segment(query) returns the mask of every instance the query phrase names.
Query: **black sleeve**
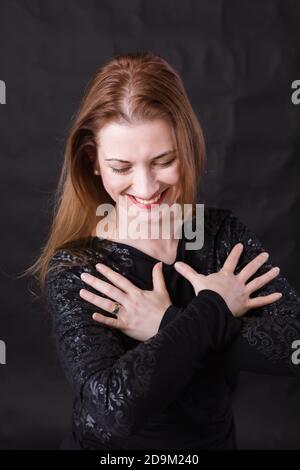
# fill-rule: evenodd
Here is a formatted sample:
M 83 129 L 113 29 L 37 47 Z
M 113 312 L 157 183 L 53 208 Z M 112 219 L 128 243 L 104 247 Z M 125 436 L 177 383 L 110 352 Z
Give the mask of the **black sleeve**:
M 281 272 L 275 279 L 253 293 L 251 297 L 263 296 L 275 292 L 281 292 L 283 295 L 281 299 L 269 305 L 248 311 L 246 315 L 241 318 L 243 324 L 240 334 L 235 339 L 230 347 L 228 347 L 226 356 L 228 367 L 239 370 L 276 375 L 300 375 L 300 367 L 296 359 L 295 350 L 296 341 L 300 339 L 300 298 L 298 292 L 290 285 Z M 233 247 L 238 241 L 243 243 L 244 249 L 235 273 L 239 274 L 240 270 L 260 253 L 267 250 L 252 231 L 234 215 L 230 214 L 225 220 L 219 234 L 219 241 L 220 251 L 224 250 L 221 261 L 222 265 Z M 264 273 L 274 266 L 270 255 L 267 262 L 250 278 L 248 282 Z
M 173 306 L 175 305 L 170 305 L 165 312 L 160 323 L 158 330 L 159 331 L 163 328 L 170 322 L 176 318 L 184 309 L 179 307 Z
M 46 300 L 53 323 L 53 329 L 61 365 L 74 391 L 84 403 L 92 419 L 113 434 L 123 436 L 130 435 L 145 424 L 152 414 L 163 409 L 179 395 L 191 377 L 201 366 L 204 356 L 227 345 L 239 331 L 241 322 L 233 317 L 222 297 L 210 290 L 202 291 L 177 317 L 154 336 L 146 341 L 129 350 L 125 349 L 122 332 L 96 322 L 91 318 L 92 312 L 99 310 L 79 297 L 79 290 L 85 286 L 80 277 L 80 273 L 89 269 L 65 268 L 54 275 L 48 274 L 46 281 Z

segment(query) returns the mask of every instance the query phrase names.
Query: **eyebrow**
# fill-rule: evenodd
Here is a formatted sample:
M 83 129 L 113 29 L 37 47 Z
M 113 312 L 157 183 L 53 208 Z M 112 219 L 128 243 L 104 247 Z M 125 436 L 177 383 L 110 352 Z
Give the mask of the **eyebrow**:
M 156 160 L 165 156 L 176 152 L 175 148 L 174 150 L 170 150 L 163 153 L 153 158 L 152 160 Z M 116 158 L 106 158 L 103 160 L 110 161 L 118 161 L 124 163 L 128 163 L 130 164 L 132 162 Z

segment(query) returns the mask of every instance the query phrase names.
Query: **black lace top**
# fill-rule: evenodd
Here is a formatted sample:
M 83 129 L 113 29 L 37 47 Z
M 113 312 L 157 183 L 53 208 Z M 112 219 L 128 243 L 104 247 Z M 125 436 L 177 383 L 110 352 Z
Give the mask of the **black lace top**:
M 163 271 L 172 304 L 166 311 L 157 334 L 143 343 L 126 336 L 120 331 L 98 323 L 91 318 L 92 312 L 101 310 L 79 297 L 80 288 L 88 288 L 79 276 L 84 271 L 99 277 L 103 276 L 94 268 L 97 262 L 105 263 L 142 289 L 152 289 L 152 268 L 158 260 L 134 247 L 90 236 L 83 245 L 77 242 L 78 253 L 71 253 L 68 248 L 60 249 L 52 258 L 46 281 L 46 298 L 60 361 L 74 394 L 72 435 L 76 446 L 82 449 L 183 449 L 218 449 L 235 447 L 234 426 L 231 405 L 231 397 L 237 372 L 243 370 L 283 375 L 300 375 L 300 367 L 292 363 L 293 341 L 300 338 L 300 297 L 281 274 L 252 296 L 281 292 L 283 297 L 271 305 L 251 310 L 242 318 L 234 318 L 222 297 L 212 290 L 201 291 L 196 297 L 190 283 L 177 272 L 172 264 L 163 264 Z M 204 246 L 199 250 L 185 250 L 185 237 L 179 240 L 176 261 L 183 260 L 205 276 L 221 268 L 233 246 L 240 241 L 245 246 L 235 273 L 265 249 L 253 233 L 229 210 L 205 207 Z M 253 277 L 263 274 L 273 266 L 270 257 Z M 103 295 L 88 286 L 89 290 L 99 295 Z M 85 254 L 85 262 L 80 258 Z

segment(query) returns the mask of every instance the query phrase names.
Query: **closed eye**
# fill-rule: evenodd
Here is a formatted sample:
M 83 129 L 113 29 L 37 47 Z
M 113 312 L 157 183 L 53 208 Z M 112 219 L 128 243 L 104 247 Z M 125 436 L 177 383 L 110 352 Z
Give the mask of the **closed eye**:
M 164 163 L 154 163 L 154 165 L 157 165 L 162 167 L 166 167 L 173 163 L 176 159 L 178 157 L 176 157 Z M 130 170 L 130 168 L 117 169 L 112 167 L 111 168 L 113 172 L 123 174 Z

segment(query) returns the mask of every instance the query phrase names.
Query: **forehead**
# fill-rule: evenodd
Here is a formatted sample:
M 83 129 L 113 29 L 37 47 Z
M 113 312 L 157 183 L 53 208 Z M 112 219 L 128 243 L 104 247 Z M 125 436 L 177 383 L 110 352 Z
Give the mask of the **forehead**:
M 132 125 L 125 125 L 112 122 L 105 125 L 97 134 L 98 148 L 100 154 L 105 156 L 114 157 L 118 157 L 130 160 L 136 157 L 149 157 L 157 155 L 165 151 L 173 149 L 175 143 L 174 134 L 172 127 L 166 120 L 154 120 Z

